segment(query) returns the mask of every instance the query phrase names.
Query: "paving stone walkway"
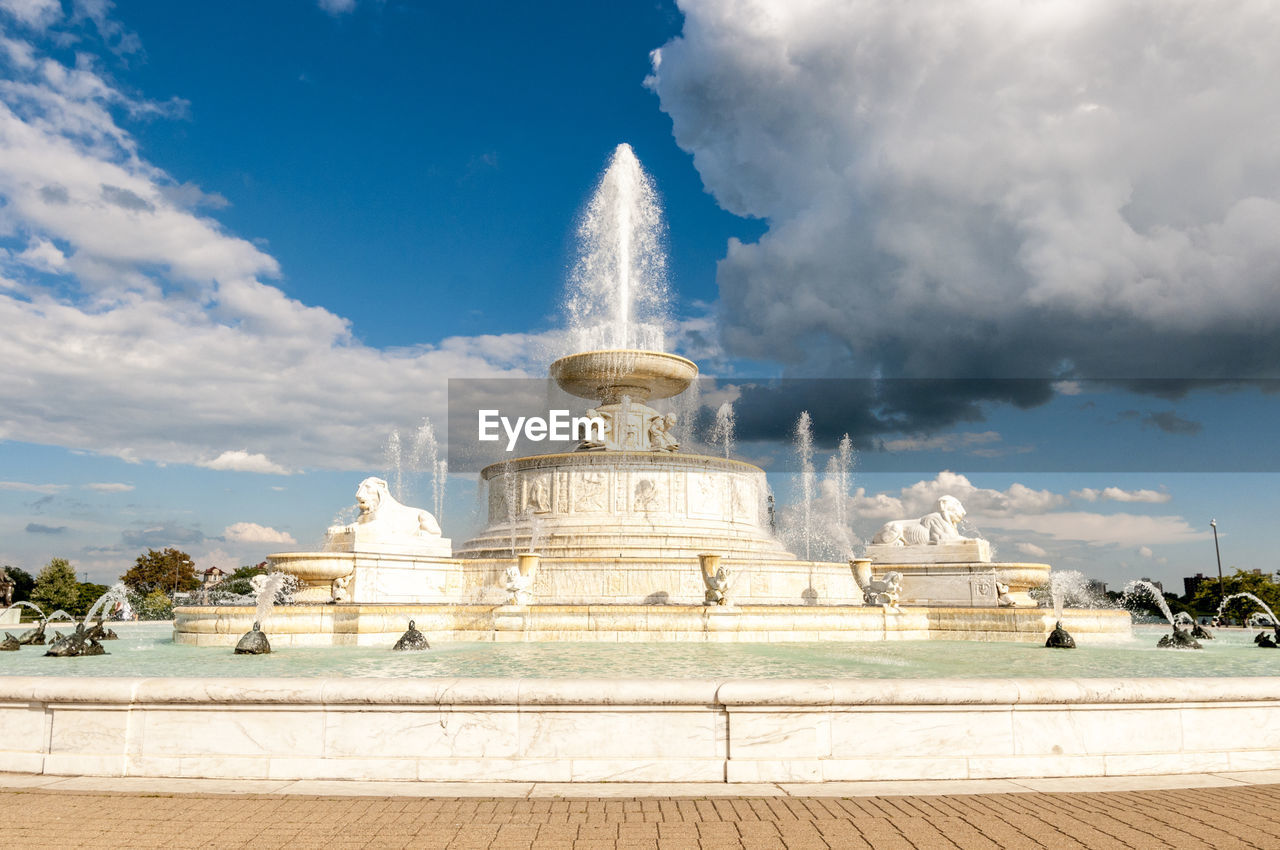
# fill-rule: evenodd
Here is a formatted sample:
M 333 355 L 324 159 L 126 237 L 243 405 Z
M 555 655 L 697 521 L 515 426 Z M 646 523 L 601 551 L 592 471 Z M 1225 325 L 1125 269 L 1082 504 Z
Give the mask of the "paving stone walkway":
M 310 796 L 305 795 L 184 793 L 154 791 L 50 790 L 46 788 L 0 788 L 0 849 L 15 850 L 42 848 L 276 848 L 338 850 L 361 848 L 412 848 L 416 850 L 530 850 L 568 848 L 575 850 L 801 850 L 833 848 L 883 848 L 887 850 L 986 850 L 990 848 L 1041 848 L 1045 850 L 1280 849 L 1280 785 L 1259 785 L 1106 792 L 945 794 L 924 796 L 730 796 L 581 798 Z

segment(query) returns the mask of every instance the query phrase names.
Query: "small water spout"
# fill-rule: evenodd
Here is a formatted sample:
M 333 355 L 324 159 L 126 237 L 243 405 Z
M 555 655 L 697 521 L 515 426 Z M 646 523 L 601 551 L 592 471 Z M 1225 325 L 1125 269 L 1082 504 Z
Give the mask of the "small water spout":
M 95 601 L 86 614 L 82 622 L 87 626 L 96 617 L 100 618 L 102 612 L 107 605 L 126 604 L 128 591 L 125 585 L 121 581 L 113 585 Z
M 1262 608 L 1269 620 L 1275 635 L 1274 639 L 1263 631 L 1255 636 L 1255 643 L 1259 646 L 1265 648 L 1280 648 L 1280 622 L 1268 604 L 1252 593 L 1246 591 L 1234 593 L 1224 597 L 1218 608 L 1217 615 L 1221 622 L 1227 604 L 1237 599 L 1245 598 L 1252 601 Z
M 1202 649 L 1201 645 L 1192 637 L 1190 631 L 1182 628 L 1177 624 L 1161 591 L 1150 582 L 1145 580 L 1137 580 L 1129 583 L 1124 589 L 1123 594 L 1126 598 L 1135 592 L 1140 591 L 1156 601 L 1160 610 L 1172 628 L 1171 634 L 1163 636 L 1156 645 L 1160 648 L 1189 649 Z
M 277 595 L 285 585 L 286 573 L 270 573 L 252 577 L 251 583 L 256 592 L 256 603 L 255 618 L 252 629 L 244 635 L 236 645 L 235 654 L 265 654 L 271 652 L 271 646 L 262 630 L 262 624 L 266 622 L 271 615 L 275 604 Z

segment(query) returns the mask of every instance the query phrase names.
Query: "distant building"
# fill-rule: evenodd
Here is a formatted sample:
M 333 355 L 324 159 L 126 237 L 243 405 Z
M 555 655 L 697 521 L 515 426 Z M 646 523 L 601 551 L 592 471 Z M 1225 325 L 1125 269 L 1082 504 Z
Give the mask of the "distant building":
M 1164 592 L 1163 585 L 1161 581 L 1152 580 L 1148 577 L 1142 577 L 1141 581 L 1147 582 L 1154 586 L 1162 595 Z
M 1189 598 L 1194 596 L 1204 582 L 1211 579 L 1200 572 L 1192 576 L 1183 578 L 1184 588 L 1184 595 Z
M 213 566 L 203 572 L 203 584 L 207 586 L 218 582 L 227 574 L 216 566 Z
M 1096 579 L 1089 579 L 1087 582 L 1087 590 L 1092 595 L 1100 597 L 1107 595 L 1107 583 Z

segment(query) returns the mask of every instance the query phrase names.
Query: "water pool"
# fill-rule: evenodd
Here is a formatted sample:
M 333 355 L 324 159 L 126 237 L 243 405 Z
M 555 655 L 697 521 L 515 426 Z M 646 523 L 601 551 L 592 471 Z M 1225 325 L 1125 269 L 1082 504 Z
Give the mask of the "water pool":
M 1037 644 L 931 640 L 846 643 L 723 644 L 719 643 L 448 643 L 423 653 L 396 653 L 387 649 L 363 647 L 281 648 L 267 656 L 236 656 L 227 648 L 174 645 L 171 625 L 166 623 L 116 624 L 121 640 L 106 643 L 108 657 L 46 658 L 40 646 L 0 654 L 0 676 L 214 677 L 314 677 L 621 678 L 700 679 L 708 678 L 835 679 L 1177 677 L 1280 676 L 1280 653 L 1256 648 L 1251 630 L 1223 630 L 1199 652 L 1160 650 L 1154 644 L 1168 627 L 1136 625 L 1131 639 L 1085 641 L 1074 651 L 1048 650 Z

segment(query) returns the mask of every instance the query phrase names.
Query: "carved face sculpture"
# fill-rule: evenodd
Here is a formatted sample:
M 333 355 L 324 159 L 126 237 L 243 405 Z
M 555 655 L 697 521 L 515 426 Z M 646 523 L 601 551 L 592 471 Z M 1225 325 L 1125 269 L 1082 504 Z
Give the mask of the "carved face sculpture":
M 356 496 L 357 504 L 362 514 L 370 514 L 375 513 L 380 505 L 383 492 L 389 492 L 387 483 L 382 479 L 371 477 L 361 482 L 358 488 Z

